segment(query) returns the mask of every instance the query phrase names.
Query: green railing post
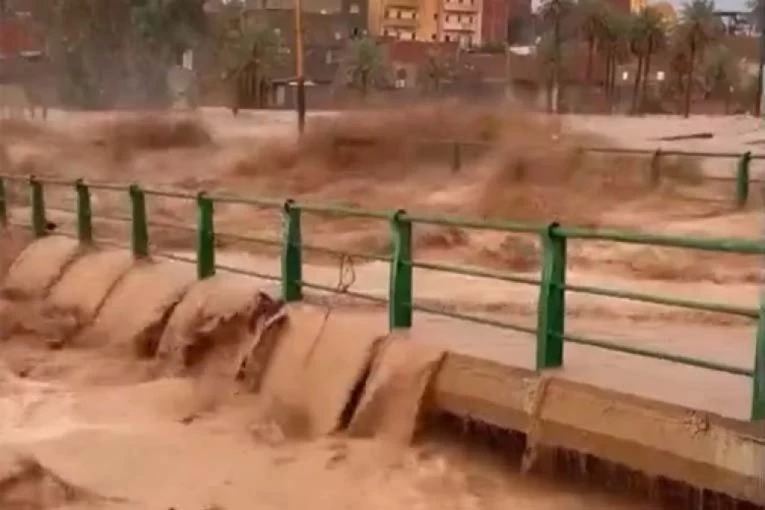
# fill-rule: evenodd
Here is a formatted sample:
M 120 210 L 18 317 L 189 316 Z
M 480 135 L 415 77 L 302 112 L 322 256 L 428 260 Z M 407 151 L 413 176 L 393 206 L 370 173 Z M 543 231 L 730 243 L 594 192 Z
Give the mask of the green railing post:
M 391 217 L 391 229 L 393 252 L 390 273 L 389 298 L 389 326 L 391 330 L 399 328 L 410 328 L 412 323 L 413 287 L 412 249 L 412 225 L 411 220 L 407 219 L 405 211 L 399 210 Z
M 79 241 L 83 244 L 91 244 L 93 240 L 92 219 L 91 198 L 89 189 L 82 179 L 78 179 L 75 185 L 77 200 L 77 232 Z
M 748 151 L 741 156 L 738 162 L 736 178 L 736 203 L 737 207 L 742 208 L 746 206 L 749 194 L 749 185 L 750 165 L 752 157 L 752 153 Z
M 751 420 L 754 421 L 765 420 L 765 303 L 761 302 L 759 309 L 759 315 L 756 333 L 755 356 L 752 399 Z
M 662 153 L 661 149 L 657 149 L 653 154 L 651 158 L 649 169 L 649 183 L 650 187 L 654 188 L 658 186 L 660 182 L 661 178 L 661 161 Z
M 5 180 L 2 178 L 0 178 L 0 227 L 4 228 L 8 226 L 8 222 L 7 199 L 5 185 Z
M 149 237 L 145 194 L 138 184 L 132 184 L 129 189 L 132 213 L 132 223 L 131 242 L 133 254 L 136 259 L 148 258 L 149 254 Z
M 202 280 L 214 276 L 215 272 L 215 243 L 214 220 L 214 204 L 212 199 L 206 196 L 205 192 L 200 192 L 197 197 L 197 211 L 198 215 L 197 224 L 197 273 L 198 279 Z
M 47 231 L 47 224 L 45 208 L 43 187 L 42 183 L 33 176 L 29 178 L 31 198 L 31 215 L 32 229 L 35 237 L 42 237 L 46 235 Z
M 563 364 L 563 342 L 565 315 L 566 246 L 566 239 L 558 233 L 559 224 L 554 223 L 542 232 L 541 239 L 543 254 L 541 273 L 541 281 L 538 309 L 536 364 L 536 370 L 559 367 Z
M 455 141 L 453 145 L 452 170 L 455 173 L 460 171 L 462 166 L 462 150 L 461 145 L 459 141 Z
M 301 213 L 300 208 L 290 199 L 285 202 L 283 209 L 283 236 L 282 259 L 282 297 L 285 302 L 294 302 L 302 299 L 302 258 Z

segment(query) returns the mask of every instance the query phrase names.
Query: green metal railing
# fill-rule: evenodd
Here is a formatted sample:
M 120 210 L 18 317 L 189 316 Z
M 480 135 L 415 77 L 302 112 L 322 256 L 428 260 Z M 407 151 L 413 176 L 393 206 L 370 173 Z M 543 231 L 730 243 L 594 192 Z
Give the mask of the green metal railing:
M 649 158 L 647 181 L 649 187 L 657 187 L 663 179 L 662 160 L 671 157 L 722 159 L 735 161 L 735 168 L 730 177 L 704 176 L 704 180 L 713 181 L 730 182 L 733 186 L 733 194 L 736 206 L 742 208 L 746 206 L 750 197 L 750 189 L 752 182 L 763 182 L 751 176 L 751 162 L 759 160 L 765 161 L 765 154 L 753 154 L 750 150 L 742 153 L 732 152 L 710 152 L 654 149 L 656 150 L 607 147 L 579 147 L 583 153 L 595 153 L 604 154 L 641 156 Z M 440 153 L 449 155 L 449 164 L 452 171 L 457 172 L 462 169 L 467 154 L 474 153 L 484 153 L 492 148 L 496 147 L 496 143 L 478 140 L 472 141 L 461 140 L 426 139 L 417 141 L 419 145 L 440 147 Z
M 564 366 L 564 344 L 578 344 L 703 368 L 752 378 L 751 419 L 765 419 L 765 306 L 750 308 L 629 291 L 570 284 L 566 282 L 567 242 L 594 240 L 752 255 L 765 255 L 765 242 L 740 239 L 676 237 L 653 234 L 565 227 L 556 223 L 542 225 L 409 213 L 405 211 L 375 211 L 337 206 L 204 193 L 193 194 L 179 191 L 146 188 L 136 184 L 128 186 L 88 182 L 0 176 L 0 227 L 11 225 L 8 203 L 7 183 L 22 181 L 29 189 L 31 229 L 36 237 L 47 235 L 47 223 L 44 184 L 73 189 L 76 199 L 76 210 L 66 211 L 76 217 L 76 236 L 83 245 L 94 243 L 91 190 L 95 189 L 124 193 L 129 197 L 131 213 L 127 218 L 107 218 L 130 223 L 131 250 L 137 260 L 152 256 L 148 226 L 154 225 L 172 228 L 177 226 L 150 221 L 147 212 L 147 197 L 156 196 L 195 201 L 197 214 L 196 227 L 180 227 L 196 234 L 196 255 L 194 259 L 165 254 L 161 255 L 196 264 L 198 278 L 210 278 L 219 270 L 239 273 L 281 282 L 282 299 L 293 302 L 303 299 L 305 289 L 335 292 L 339 289 L 304 280 L 303 251 L 311 250 L 343 257 L 351 256 L 385 261 L 390 264 L 390 279 L 387 298 L 344 289 L 347 295 L 380 303 L 387 303 L 390 329 L 411 328 L 415 310 L 497 327 L 533 335 L 536 340 L 536 370 L 545 370 Z M 566 333 L 566 292 L 582 293 L 743 317 L 756 322 L 755 354 L 751 367 L 746 368 L 625 345 L 613 341 Z M 412 235 L 415 225 L 442 225 L 538 236 L 542 247 L 541 269 L 539 279 L 507 273 L 416 260 L 413 255 Z M 419 303 L 414 300 L 413 283 L 415 268 L 487 278 L 539 287 L 535 327 L 484 317 L 468 315 Z M 392 249 L 389 255 L 350 254 L 345 251 L 303 243 L 301 221 L 305 213 L 388 221 Z M 215 203 L 246 204 L 275 211 L 281 215 L 283 227 L 281 240 L 215 231 Z M 216 238 L 223 237 L 280 247 L 281 256 L 281 274 L 273 275 L 216 264 Z

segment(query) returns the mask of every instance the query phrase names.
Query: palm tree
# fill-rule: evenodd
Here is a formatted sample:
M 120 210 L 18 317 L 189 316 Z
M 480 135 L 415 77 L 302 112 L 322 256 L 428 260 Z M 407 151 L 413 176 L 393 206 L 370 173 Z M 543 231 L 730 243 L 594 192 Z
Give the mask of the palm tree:
M 577 14 L 580 33 L 587 43 L 587 65 L 585 75 L 586 84 L 589 86 L 592 82 L 593 60 L 594 54 L 599 37 L 603 31 L 606 20 L 606 4 L 601 0 L 581 0 L 577 5 Z
M 197 43 L 200 37 L 206 30 L 207 18 L 204 8 L 205 0 L 131 0 L 131 23 L 133 30 L 137 36 L 148 44 L 152 49 L 174 57 Z
M 623 62 L 628 56 L 631 31 L 631 19 L 629 15 L 626 15 L 610 7 L 606 10 L 605 22 L 600 37 L 600 46 L 605 58 L 605 92 L 612 108 L 614 102 L 616 89 L 617 71 L 617 66 L 619 62 Z
M 450 71 L 448 63 L 442 54 L 437 51 L 429 51 L 427 55 L 427 59 L 424 70 L 427 86 L 434 94 L 439 94 L 441 89 L 441 82 L 448 77 Z
M 765 79 L 765 0 L 749 0 L 748 5 L 752 11 L 755 24 L 760 32 L 760 52 L 759 59 L 758 76 L 754 106 L 754 114 L 757 118 L 762 114 L 761 110 L 763 94 L 763 82 Z
M 283 47 L 279 33 L 266 25 L 251 20 L 242 14 L 231 13 L 232 17 L 222 20 L 222 59 L 225 66 L 224 77 L 232 82 L 234 89 L 234 104 L 232 111 L 236 115 L 243 100 L 248 97 L 253 97 L 256 106 L 261 107 L 265 104 L 266 93 L 270 88 L 274 71 L 281 61 Z
M 648 7 L 632 17 L 630 49 L 638 60 L 633 89 L 632 108 L 633 113 L 638 111 L 645 101 L 650 74 L 651 57 L 656 52 L 664 47 L 666 43 L 666 31 L 663 18 L 659 12 L 652 7 Z
M 387 65 L 387 59 L 383 49 L 373 37 L 363 37 L 349 41 L 344 66 L 346 77 L 346 81 L 350 86 L 359 90 L 363 98 L 367 98 L 369 87 L 382 85 L 386 81 Z
M 647 99 L 648 85 L 650 81 L 650 72 L 652 56 L 656 53 L 666 48 L 668 41 L 668 29 L 664 18 L 659 10 L 654 7 L 649 6 L 642 11 L 640 16 L 643 29 L 644 40 L 646 45 L 645 50 L 641 98 L 639 102 L 641 111 L 645 107 L 645 103 Z
M 645 55 L 647 51 L 647 43 L 642 16 L 638 14 L 630 16 L 629 33 L 629 39 L 630 51 L 637 59 L 637 63 L 636 70 L 634 74 L 631 107 L 631 111 L 633 114 L 637 112 L 638 102 L 638 97 L 640 89 L 641 81 L 644 75 L 643 69 L 644 65 Z
M 725 112 L 728 113 L 732 92 L 734 88 L 740 86 L 743 80 L 734 54 L 728 47 L 718 44 L 708 49 L 701 63 L 701 76 L 703 81 L 706 94 L 711 96 L 724 97 L 725 101 Z
M 721 22 L 714 14 L 715 10 L 714 0 L 692 0 L 684 5 L 681 16 L 681 24 L 677 27 L 679 40 L 685 47 L 687 53 L 688 69 L 685 84 L 684 115 L 687 119 L 690 114 L 691 101 L 695 70 L 697 62 L 710 42 L 718 38 L 722 31 Z
M 569 34 L 575 27 L 574 19 L 575 7 L 573 0 L 545 0 L 541 7 L 541 20 L 548 36 L 552 58 L 552 70 L 548 85 L 548 111 L 557 113 L 559 109 L 560 97 L 554 98 L 556 90 L 559 95 L 562 72 L 562 56 L 563 46 Z

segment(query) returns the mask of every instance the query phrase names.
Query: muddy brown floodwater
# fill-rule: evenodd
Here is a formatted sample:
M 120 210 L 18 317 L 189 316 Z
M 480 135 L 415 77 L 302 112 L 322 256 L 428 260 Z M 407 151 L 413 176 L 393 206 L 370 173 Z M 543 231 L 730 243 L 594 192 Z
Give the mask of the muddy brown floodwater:
M 195 278 L 192 265 L 182 272 L 134 272 L 113 295 L 118 304 L 99 310 L 109 289 L 77 288 L 81 274 L 109 273 L 115 283 L 131 261 L 118 255 L 91 257 L 82 267 L 71 265 L 61 293 L 52 292 L 48 304 L 78 305 L 81 323 L 66 324 L 67 332 L 85 325 L 88 342 L 67 346 L 62 338 L 12 337 L 0 345 L 0 510 L 139 510 L 442 509 L 596 510 L 657 508 L 575 485 L 523 476 L 506 457 L 443 434 L 425 434 L 411 447 L 338 435 L 298 441 L 269 417 L 262 400 L 225 379 L 170 377 L 156 371 L 156 365 L 110 349 L 134 337 Z M 694 160 L 667 158 L 660 187 L 646 186 L 647 158 L 583 156 L 577 146 L 606 143 L 603 135 L 614 132 L 654 149 L 659 123 L 669 131 L 690 128 L 661 118 L 642 130 L 593 117 L 585 123 L 589 133 L 563 131 L 547 118 L 447 107 L 377 117 L 360 115 L 321 124 L 299 145 L 286 138 L 290 124 L 206 111 L 192 117 L 53 113 L 50 124 L 0 123 L 0 173 L 170 186 L 188 191 L 231 191 L 368 207 L 470 215 L 660 232 L 748 237 L 760 234 L 760 213 L 754 209 L 732 210 L 732 184 L 707 181 L 708 173 L 730 175 L 731 162 L 710 169 Z M 754 306 L 760 260 L 599 243 L 571 243 L 569 275 L 580 285 L 609 285 L 713 298 L 742 306 Z M 663 333 L 709 324 L 719 328 L 702 339 L 684 334 L 693 342 L 662 342 L 662 347 L 739 362 L 750 360 L 752 334 L 730 319 L 571 298 L 571 325 L 598 332 L 603 329 Z M 540 254 L 536 239 L 496 232 L 477 232 L 417 225 L 414 242 L 418 258 L 495 267 L 518 274 L 538 274 Z M 462 278 L 458 282 L 419 272 L 416 295 L 445 304 L 533 320 L 536 289 L 507 289 Z M 305 242 L 346 250 L 388 254 L 389 224 L 305 217 Z M 256 211 L 246 204 L 217 204 L 216 225 L 221 241 L 245 250 L 222 233 L 278 238 L 279 211 Z M 125 224 L 103 218 L 129 215 L 127 195 L 93 189 L 96 240 L 128 241 Z M 483 134 L 494 144 L 482 155 L 467 157 L 459 173 L 450 171 L 451 148 L 432 147 L 422 153 L 413 138 L 471 139 Z M 191 226 L 194 203 L 152 196 L 149 202 L 151 220 Z M 73 189 L 46 187 L 48 215 L 64 231 L 74 232 Z M 163 250 L 184 250 L 194 245 L 194 234 L 153 227 L 151 241 Z M 387 267 L 358 265 L 358 284 L 385 295 Z M 28 298 L 42 298 L 56 278 L 33 267 L 15 286 L 35 288 Z M 28 221 L 27 188 L 8 184 L 11 221 Z M 61 246 L 62 264 L 53 264 L 50 245 L 40 259 L 58 272 L 79 251 L 72 242 Z M 334 286 L 335 260 L 332 267 L 310 265 L 311 278 Z M 726 135 L 725 143 L 743 147 L 742 135 Z M 727 386 L 715 385 L 721 400 L 730 401 Z M 473 330 L 459 335 L 460 342 L 480 335 Z M 719 139 L 739 124 L 719 127 Z M 0 249 L 0 272 L 10 264 Z M 712 400 L 706 392 L 697 392 L 706 405 Z M 635 374 L 625 387 L 643 383 Z M 730 332 L 741 332 L 741 341 L 730 338 Z M 612 369 L 620 378 L 632 372 Z M 266 262 L 246 266 L 268 269 Z
M 350 439 L 340 435 L 312 441 L 297 441 L 285 438 L 277 427 L 262 418 L 257 399 L 227 386 L 212 387 L 187 379 L 164 378 L 141 382 L 144 367 L 134 362 L 84 351 L 47 352 L 36 347 L 32 338 L 5 343 L 0 354 L 6 363 L 0 376 L 0 505 L 4 510 L 51 509 L 263 510 L 316 509 L 479 509 L 568 510 L 645 509 L 654 508 L 575 486 L 523 477 L 500 456 L 480 448 L 471 450 L 442 435 L 426 436 L 411 448 L 384 442 Z

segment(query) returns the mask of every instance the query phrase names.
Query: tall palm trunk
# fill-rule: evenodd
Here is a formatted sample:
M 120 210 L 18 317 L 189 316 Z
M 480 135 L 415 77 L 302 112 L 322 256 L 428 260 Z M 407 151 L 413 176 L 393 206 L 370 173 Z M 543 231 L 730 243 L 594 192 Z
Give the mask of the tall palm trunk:
M 649 38 L 648 44 L 645 56 L 642 84 L 641 96 L 639 102 L 639 109 L 642 113 L 645 109 L 648 92 L 648 86 L 650 78 L 651 57 L 653 52 L 653 40 Z
M 687 80 L 685 94 L 684 117 L 688 118 L 690 114 L 691 100 L 693 85 L 693 78 L 695 65 L 696 49 L 696 44 L 695 39 L 692 39 L 690 45 L 690 54 L 689 69 L 687 75 Z
M 360 73 L 361 89 L 362 98 L 366 99 L 368 91 L 368 71 L 364 70 L 363 69 Z
M 594 55 L 595 41 L 594 37 L 590 36 L 588 39 L 588 53 L 585 78 L 587 89 L 589 90 L 592 84 L 593 59 Z
M 561 43 L 561 23 L 560 14 L 555 16 L 554 33 L 554 60 L 553 83 L 553 107 L 554 113 L 560 113 L 560 90 L 561 68 Z
M 643 67 L 644 57 L 642 54 L 638 54 L 637 67 L 634 79 L 633 88 L 631 111 L 634 115 L 637 111 L 638 103 L 638 98 L 640 90 L 641 80 L 643 76 Z
M 611 101 L 611 91 L 610 87 L 611 79 L 611 68 L 612 62 L 610 48 L 606 54 L 605 69 L 605 73 L 603 83 L 603 87 L 604 95 L 607 101 L 609 109 L 610 111 Z
M 611 102 L 610 106 L 612 111 L 615 106 L 615 104 L 618 100 L 617 85 L 616 87 L 617 79 L 617 61 L 615 52 L 612 51 L 611 56 L 610 74 L 609 81 L 609 88 L 610 92 Z

